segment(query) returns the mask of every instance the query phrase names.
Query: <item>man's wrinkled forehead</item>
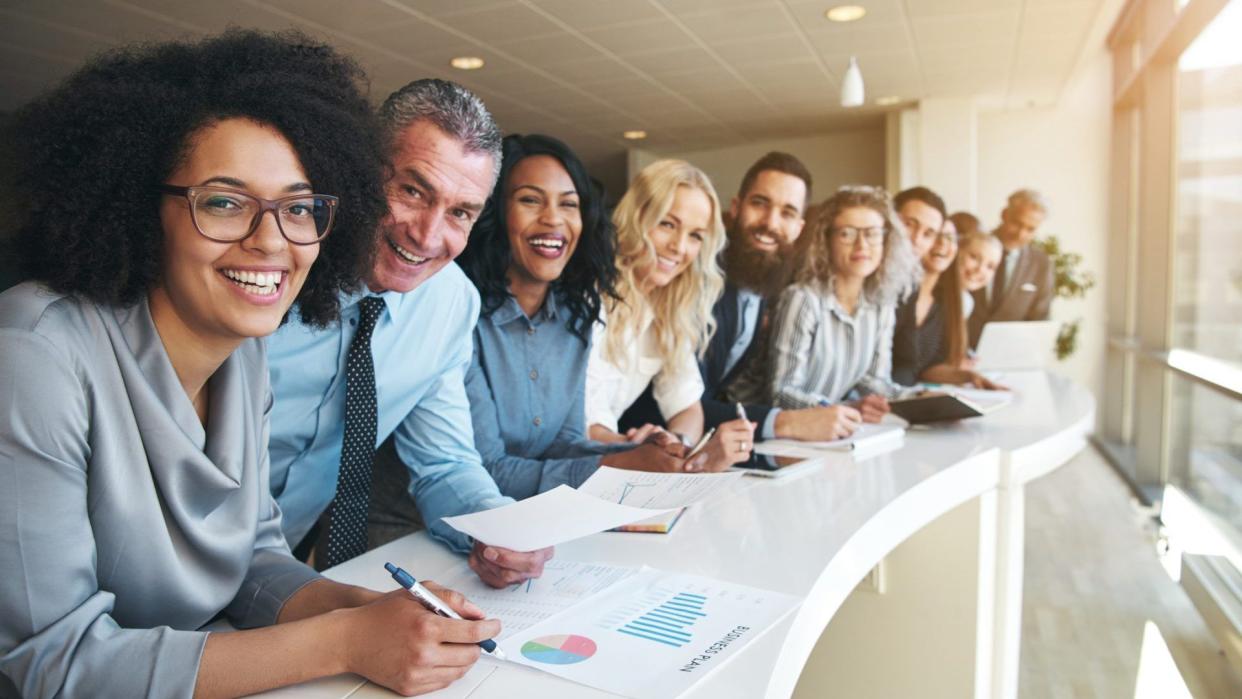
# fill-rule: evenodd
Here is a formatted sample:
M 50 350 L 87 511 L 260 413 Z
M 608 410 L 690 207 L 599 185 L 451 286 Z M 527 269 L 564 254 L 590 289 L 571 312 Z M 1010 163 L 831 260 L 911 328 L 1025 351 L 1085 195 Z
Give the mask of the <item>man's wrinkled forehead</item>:
M 494 162 L 490 153 L 468 149 L 463 142 L 427 120 L 417 120 L 396 134 L 391 142 L 390 164 L 393 176 L 399 179 L 404 177 L 413 178 L 442 195 L 455 193 L 481 205 L 490 193 L 493 183 Z

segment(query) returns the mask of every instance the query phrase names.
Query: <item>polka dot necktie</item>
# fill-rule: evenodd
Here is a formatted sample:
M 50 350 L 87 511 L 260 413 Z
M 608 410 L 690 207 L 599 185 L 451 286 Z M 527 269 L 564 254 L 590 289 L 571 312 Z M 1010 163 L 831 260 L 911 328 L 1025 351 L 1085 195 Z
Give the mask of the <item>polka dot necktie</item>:
M 367 551 L 367 519 L 377 432 L 377 404 L 374 366 L 371 348 L 371 338 L 376 322 L 385 306 L 383 298 L 368 296 L 361 300 L 357 331 L 348 350 L 346 360 L 346 387 L 344 432 L 336 494 L 327 513 L 327 533 L 320 538 L 316 558 L 318 565 L 324 568 L 332 567 Z

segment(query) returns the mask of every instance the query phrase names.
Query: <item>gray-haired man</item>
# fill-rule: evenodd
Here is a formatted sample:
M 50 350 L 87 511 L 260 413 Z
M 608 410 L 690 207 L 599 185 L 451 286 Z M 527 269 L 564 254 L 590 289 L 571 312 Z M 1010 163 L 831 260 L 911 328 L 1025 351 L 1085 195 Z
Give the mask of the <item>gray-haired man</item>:
M 414 81 L 388 98 L 380 112 L 387 131 L 390 170 L 387 185 L 389 212 L 380 227 L 374 264 L 361 292 L 342 299 L 340 324 L 316 329 L 294 317 L 269 340 L 268 351 L 274 398 L 271 414 L 271 489 L 283 512 L 285 536 L 291 544 L 314 552 L 316 565 L 327 568 L 367 550 L 367 515 L 375 450 L 391 437 L 395 454 L 408 470 L 408 490 L 433 537 L 470 556 L 471 566 L 485 582 L 497 587 L 540 575 L 552 549 L 524 554 L 472 541 L 442 522 L 442 517 L 488 509 L 513 501 L 501 495 L 475 450 L 464 377 L 472 357 L 472 332 L 480 306 L 478 292 L 452 260 L 463 250 L 469 233 L 489 195 L 499 168 L 501 134 L 480 100 L 462 87 L 440 80 Z
M 1022 189 L 1011 194 L 1002 213 L 1002 222 L 994 233 L 1003 245 L 1003 256 L 992 283 L 974 293 L 974 309 L 968 321 L 969 344 L 973 347 L 978 344 L 984 324 L 991 321 L 1031 321 L 1048 319 L 1054 291 L 1054 270 L 1052 262 L 1043 251 L 1031 245 L 1038 229 L 1047 216 L 1048 208 L 1044 198 L 1036 190 Z

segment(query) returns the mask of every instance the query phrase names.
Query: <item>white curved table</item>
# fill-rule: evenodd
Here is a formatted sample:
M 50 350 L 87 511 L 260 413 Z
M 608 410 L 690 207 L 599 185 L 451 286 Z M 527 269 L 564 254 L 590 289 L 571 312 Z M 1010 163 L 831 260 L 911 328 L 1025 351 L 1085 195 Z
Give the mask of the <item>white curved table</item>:
M 900 449 L 857 462 L 845 452 L 823 458 L 824 466 L 782 479 L 744 478 L 730 492 L 686 512 L 671 535 L 603 533 L 559 546 L 557 555 L 568 559 L 638 565 L 699 574 L 805 597 L 800 608 L 694 687 L 694 697 L 790 697 L 817 643 L 847 599 L 869 572 L 913 535 L 960 506 L 971 502 L 970 527 L 961 542 L 978 546 L 973 569 L 955 573 L 977 581 L 972 598 L 975 616 L 961 621 L 968 647 L 936 649 L 973 660 L 968 667 L 948 667 L 951 679 L 941 695 L 1015 697 L 1021 620 L 1023 533 L 1023 486 L 1058 467 L 1083 448 L 1094 421 L 1094 402 L 1088 391 L 1058 376 L 1041 372 L 1012 373 L 1003 378 L 1016 392 L 1015 402 L 992 415 L 926 430 L 909 430 Z M 419 532 L 328 571 L 331 578 L 384 590 L 396 587 L 381 566 L 388 559 L 432 578 L 460 564 L 461 560 Z M 525 667 L 502 663 L 470 698 L 612 696 Z M 935 684 L 919 685 L 921 696 L 937 696 Z M 865 645 L 866 624 L 850 640 Z M 893 656 L 891 666 L 901 668 L 901 657 Z M 963 685 L 974 689 L 965 695 L 958 691 Z M 888 627 L 883 634 L 902 633 Z

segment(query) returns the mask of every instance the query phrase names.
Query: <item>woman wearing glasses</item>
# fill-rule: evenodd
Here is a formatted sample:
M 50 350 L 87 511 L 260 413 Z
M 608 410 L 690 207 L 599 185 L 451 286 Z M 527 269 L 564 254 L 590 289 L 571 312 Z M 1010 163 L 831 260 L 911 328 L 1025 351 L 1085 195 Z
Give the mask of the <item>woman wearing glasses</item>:
M 330 582 L 290 556 L 268 488 L 268 415 L 271 399 L 262 337 L 274 331 L 295 301 L 303 317 L 324 325 L 336 318 L 338 298 L 358 276 L 383 209 L 380 150 L 356 64 L 303 37 L 234 32 L 198 43 L 151 46 L 103 55 L 17 115 L 15 136 L 26 215 L 18 237 L 27 281 L 0 295 L 0 568 L 0 696 L 236 696 L 341 671 L 354 671 L 412 691 L 409 656 L 405 634 L 378 644 L 398 627 L 385 595 Z M 197 630 L 220 615 L 249 632 L 209 633 Z
M 764 397 L 774 405 L 790 409 L 853 402 L 853 406 L 841 405 L 848 433 L 862 420 L 875 421 L 887 410 L 884 395 L 889 391 L 894 312 L 899 294 L 913 284 L 916 264 L 908 237 L 898 222 L 886 192 L 879 188 L 854 186 L 842 188 L 819 207 L 810 227 L 808 245 L 794 283 L 782 293 L 772 323 L 766 374 L 763 384 Z

